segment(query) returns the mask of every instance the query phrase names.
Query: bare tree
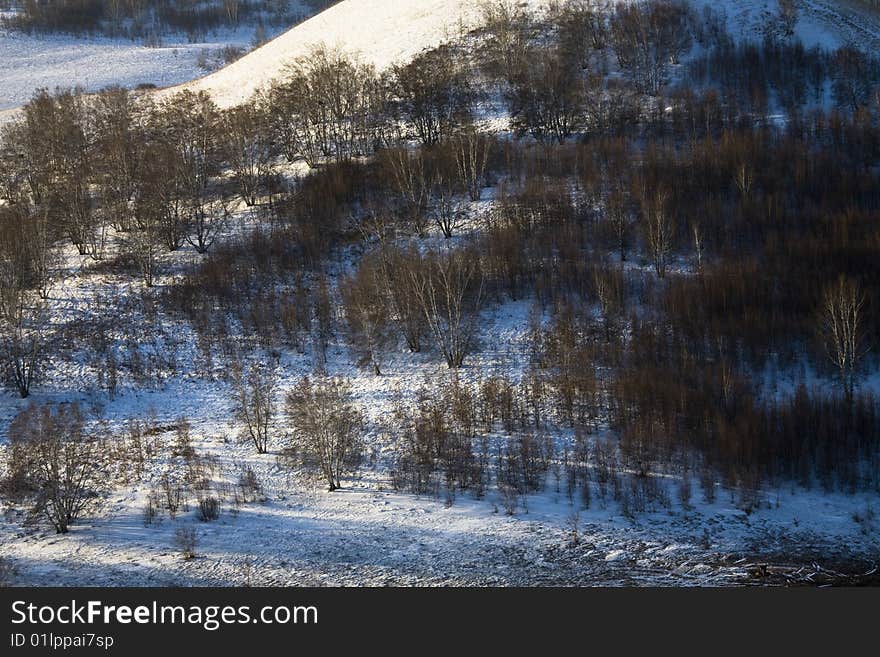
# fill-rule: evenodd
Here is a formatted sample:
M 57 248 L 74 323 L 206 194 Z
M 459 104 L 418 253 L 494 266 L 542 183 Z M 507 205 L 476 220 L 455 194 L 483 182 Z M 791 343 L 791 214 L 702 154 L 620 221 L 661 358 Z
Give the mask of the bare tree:
M 149 239 L 155 243 L 155 247 L 163 246 L 170 251 L 175 251 L 181 248 L 186 240 L 189 219 L 188 210 L 193 200 L 188 190 L 186 180 L 193 173 L 187 170 L 187 164 L 178 152 L 168 144 L 160 141 L 153 141 L 145 146 L 144 164 L 140 169 L 137 182 L 134 207 L 135 229 L 149 233 Z
M 51 190 L 51 206 L 58 222 L 63 225 L 67 236 L 81 255 L 90 255 L 96 259 L 103 258 L 103 234 L 98 228 L 94 201 L 88 180 L 84 175 L 75 174 L 70 178 L 56 183 Z
M 210 196 L 211 179 L 219 172 L 222 159 L 222 151 L 219 136 L 220 112 L 207 94 L 184 91 L 168 99 L 151 116 L 150 130 L 155 137 L 149 157 L 145 159 L 145 179 L 142 186 L 140 204 L 151 204 L 153 213 L 159 219 L 163 238 L 169 250 L 176 250 L 185 243 L 195 214 L 204 208 Z
M 611 341 L 616 323 L 623 313 L 624 307 L 624 286 L 625 278 L 621 269 L 612 269 L 603 262 L 594 272 L 593 282 L 607 340 Z
M 133 202 L 144 142 L 143 127 L 144 110 L 150 107 L 148 103 L 136 101 L 134 95 L 122 88 L 111 88 L 96 95 L 91 102 L 95 136 L 95 167 L 102 204 L 108 223 L 123 231 L 130 230 L 133 217 Z
M 27 182 L 33 204 L 45 208 L 53 225 L 73 243 L 81 255 L 102 256 L 103 234 L 95 208 L 94 190 L 91 184 L 94 171 L 94 132 L 90 126 L 90 114 L 83 95 L 77 90 L 65 90 L 52 95 L 43 89 L 24 107 L 22 122 L 6 132 L 6 137 L 12 139 L 11 148 L 23 156 L 24 178 Z
M 269 122 L 265 112 L 253 104 L 246 104 L 227 111 L 222 119 L 221 142 L 224 155 L 231 168 L 242 199 L 249 207 L 256 204 L 260 189 L 272 174 L 272 149 L 271 134 L 268 128 Z
M 391 174 L 393 185 L 398 194 L 403 206 L 406 218 L 412 227 L 415 233 L 422 237 L 425 233 L 428 225 L 426 212 L 430 195 L 430 184 L 424 156 L 421 152 L 413 152 L 405 148 L 396 148 L 384 151 L 384 161 Z
M 691 231 L 693 242 L 696 264 L 697 273 L 702 275 L 704 266 L 704 250 L 705 246 L 704 241 L 704 230 L 700 221 L 695 219 L 691 223 Z
M 43 335 L 46 323 L 46 311 L 44 302 L 35 293 L 20 289 L 0 289 L 0 355 L 7 378 L 23 399 L 30 395 L 31 387 L 38 376 L 43 354 L 45 339 Z
M 415 290 L 414 280 L 410 273 L 420 260 L 420 256 L 414 251 L 405 251 L 383 242 L 378 252 L 376 261 L 382 286 L 386 291 L 392 317 L 411 352 L 420 353 L 422 337 L 426 329 L 425 317 Z
M 96 491 L 99 485 L 100 461 L 98 441 L 86 433 L 84 415 L 76 405 L 56 407 L 34 405 L 17 415 L 10 427 L 10 442 L 16 454 L 15 463 L 24 470 L 23 476 L 34 495 L 33 512 L 45 516 L 57 533 L 67 533 L 70 526 L 96 497 Z
M 235 390 L 236 414 L 239 420 L 244 424 L 243 435 L 245 439 L 251 441 L 259 454 L 267 453 L 270 434 L 270 427 L 275 411 L 277 384 L 277 369 L 274 363 L 265 364 L 252 363 L 246 366 L 239 364 L 233 373 L 233 381 Z
M 825 287 L 822 295 L 819 325 L 821 337 L 829 360 L 837 370 L 847 398 L 852 399 L 854 392 L 859 367 L 868 350 L 865 328 L 865 308 L 867 301 L 866 295 L 857 282 L 841 275 L 837 281 Z
M 374 259 L 369 257 L 364 260 L 356 273 L 340 285 L 348 329 L 352 345 L 359 354 L 358 365 L 369 366 L 377 377 L 381 374 L 381 363 L 383 353 L 390 342 L 391 334 L 389 317 L 381 279 L 381 269 L 376 266 Z
M 198 542 L 198 538 L 196 530 L 191 527 L 186 526 L 184 527 L 179 527 L 175 530 L 174 537 L 174 544 L 180 552 L 185 561 L 194 559 L 197 555 L 196 551 Z
M 832 70 L 833 74 L 832 92 L 836 103 L 841 107 L 853 112 L 861 108 L 869 105 L 872 93 L 872 86 L 871 60 L 862 50 L 853 46 L 846 46 L 835 51 L 832 60 L 833 66 Z M 880 90 L 874 90 L 878 95 L 878 102 L 880 102 Z
M 240 6 L 240 0 L 223 0 L 223 7 L 229 22 L 234 25 L 238 23 Z
M 798 21 L 798 9 L 795 0 L 778 0 L 778 20 L 781 31 L 784 37 L 789 38 L 793 37 L 795 33 L 795 28 Z
M 433 180 L 434 217 L 435 223 L 446 239 L 452 238 L 465 214 L 459 208 L 456 200 L 457 182 L 451 175 L 439 169 L 435 174 Z
M 310 292 L 305 283 L 303 275 L 299 273 L 291 291 L 284 295 L 281 302 L 281 320 L 289 338 L 293 345 L 300 354 L 305 352 L 308 337 L 311 335 L 312 319 L 312 302 Z
M 52 247 L 53 238 L 46 209 L 33 206 L 27 198 L 20 196 L 17 201 L 5 207 L 0 207 L 0 295 L 17 290 L 36 290 L 41 298 L 46 299 L 55 263 L 55 252 Z
M 459 369 L 474 345 L 477 322 L 483 299 L 483 275 L 479 260 L 474 253 L 464 250 L 456 250 L 451 252 L 431 254 L 413 264 L 410 272 L 414 293 L 440 351 L 450 368 Z
M 606 211 L 616 242 L 621 262 L 626 261 L 631 238 L 632 226 L 632 219 L 630 205 L 624 192 L 616 186 L 608 196 L 606 203 Z
M 141 187 L 138 198 L 136 210 L 136 229 L 129 232 L 124 241 L 124 246 L 127 252 L 137 265 L 144 285 L 149 288 L 153 286 L 157 268 L 157 260 L 161 250 L 163 227 L 162 217 L 163 211 L 161 203 L 153 193 L 153 183 L 161 185 L 160 181 L 152 179 Z
M 217 198 L 205 204 L 194 206 L 190 213 L 189 233 L 186 239 L 194 247 L 199 254 L 206 254 L 213 244 L 219 231 L 227 224 L 230 216 L 229 206 L 223 198 Z
M 468 192 L 471 201 L 480 201 L 486 181 L 486 171 L 490 153 L 492 148 L 492 139 L 487 135 L 481 134 L 471 127 L 458 133 L 453 140 L 457 170 L 460 183 Z
M 286 405 L 288 416 L 294 429 L 293 447 L 317 466 L 331 491 L 339 489 L 344 475 L 357 467 L 361 452 L 360 436 L 363 420 L 361 413 L 353 401 L 348 383 L 338 379 L 322 378 L 311 379 L 305 376 L 288 395 Z
M 46 308 L 51 262 L 50 236 L 45 212 L 32 207 L 28 199 L 22 198 L 9 207 L 0 207 L 0 372 L 23 398 L 29 396 L 31 386 L 37 376 L 45 340 Z
M 651 197 L 643 199 L 643 214 L 644 232 L 647 248 L 658 277 L 665 278 L 670 254 L 672 250 L 675 228 L 669 208 L 669 193 L 664 190 L 658 190 Z
M 734 177 L 734 184 L 741 197 L 745 200 L 749 199 L 752 194 L 754 183 L 754 173 L 751 168 L 747 163 L 743 162 L 737 166 Z

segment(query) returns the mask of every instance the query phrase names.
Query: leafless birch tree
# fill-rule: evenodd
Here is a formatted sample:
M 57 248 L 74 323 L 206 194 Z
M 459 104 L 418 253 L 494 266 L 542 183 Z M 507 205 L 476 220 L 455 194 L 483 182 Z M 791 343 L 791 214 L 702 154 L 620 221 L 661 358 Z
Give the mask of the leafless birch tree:
M 453 369 L 461 368 L 465 359 L 474 346 L 477 322 L 483 299 L 483 275 L 478 258 L 474 254 L 464 250 L 457 250 L 446 253 L 428 255 L 410 271 L 414 292 L 423 312 L 428 326 L 448 366 Z
M 830 361 L 838 371 L 847 398 L 851 399 L 854 393 L 859 366 L 868 350 L 865 331 L 865 308 L 867 301 L 866 295 L 857 282 L 842 275 L 837 281 L 826 286 L 822 296 L 821 307 L 820 330 L 826 352 Z
M 658 190 L 651 196 L 643 200 L 643 216 L 645 237 L 647 248 L 657 274 L 659 278 L 664 278 L 666 274 L 674 237 L 674 225 L 669 208 L 669 193 L 664 190 Z

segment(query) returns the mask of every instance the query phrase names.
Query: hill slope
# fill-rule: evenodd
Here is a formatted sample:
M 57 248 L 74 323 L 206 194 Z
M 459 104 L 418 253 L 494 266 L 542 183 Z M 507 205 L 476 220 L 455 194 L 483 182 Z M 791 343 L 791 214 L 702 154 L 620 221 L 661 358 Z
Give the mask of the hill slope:
M 475 26 L 481 14 L 480 3 L 473 0 L 346 0 L 299 25 L 238 61 L 211 75 L 163 92 L 168 93 L 186 89 L 209 92 L 220 107 L 229 107 L 241 103 L 277 76 L 286 64 L 310 52 L 314 47 L 322 44 L 359 53 L 364 60 L 382 69 L 396 62 L 403 61 L 422 50 L 436 46 Z M 545 5 L 548 0 L 529 0 L 528 4 L 536 7 Z
M 478 0 L 343 0 L 329 9 L 296 26 L 238 61 L 210 75 L 164 89 L 158 93 L 163 96 L 183 89 L 208 91 L 220 107 L 230 107 L 241 103 L 280 74 L 285 65 L 322 44 L 359 53 L 363 59 L 381 69 L 407 59 L 423 49 L 434 47 L 474 27 L 480 21 L 482 1 Z M 871 50 L 880 46 L 880 22 L 877 14 L 850 0 L 803 0 L 799 3 L 800 17 L 796 32 L 807 46 L 818 45 L 834 48 L 847 43 Z M 737 38 L 759 38 L 776 8 L 776 0 L 690 0 L 698 8 L 707 5 L 724 12 L 731 35 Z M 132 84 L 140 81 L 175 82 L 186 75 L 170 69 L 148 76 L 143 69 L 116 61 L 113 66 L 102 67 L 97 79 L 91 73 L 83 79 L 66 77 L 67 82 L 86 83 L 90 90 L 110 83 Z M 0 84 L 0 126 L 17 114 L 16 107 L 28 97 L 10 92 L 9 83 L 22 74 L 18 73 Z M 552 0 L 522 0 L 533 8 L 546 7 Z M 34 64 L 28 72 L 42 80 L 46 77 Z M 59 82 L 48 78 L 39 84 L 52 87 Z M 120 75 L 132 67 L 131 75 Z M 100 44 L 89 44 L 94 50 Z
M 299 25 L 229 66 L 205 77 L 160 92 L 166 94 L 185 89 L 209 92 L 222 109 L 239 104 L 277 77 L 285 65 L 322 44 L 357 53 L 366 61 L 381 69 L 408 59 L 422 50 L 434 47 L 475 27 L 480 20 L 482 3 L 478 0 L 344 0 Z M 819 45 L 833 49 L 845 43 L 868 48 L 880 42 L 880 28 L 874 14 L 839 0 L 804 0 L 799 6 L 799 20 L 795 33 L 808 46 Z M 720 10 L 727 16 L 728 29 L 738 38 L 759 38 L 777 10 L 776 0 L 691 0 L 697 8 L 708 5 Z M 522 0 L 534 10 L 550 5 L 551 0 Z

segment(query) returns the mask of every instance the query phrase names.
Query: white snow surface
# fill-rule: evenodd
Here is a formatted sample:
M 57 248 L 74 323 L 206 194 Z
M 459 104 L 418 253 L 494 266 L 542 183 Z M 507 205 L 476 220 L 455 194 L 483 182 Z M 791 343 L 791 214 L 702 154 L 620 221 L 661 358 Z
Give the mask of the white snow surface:
M 198 78 L 207 72 L 199 66 L 200 54 L 213 59 L 220 49 L 229 46 L 247 51 L 251 48 L 256 25 L 243 23 L 240 27 L 213 30 L 195 41 L 180 33 L 159 35 L 156 45 L 146 46 L 144 40 L 57 34 L 31 34 L 0 28 L 0 60 L 3 64 L 0 74 L 0 124 L 10 110 L 24 105 L 38 89 L 80 87 L 91 93 L 115 85 L 133 88 L 141 84 L 150 84 L 161 88 L 179 84 Z M 303 17 L 315 12 L 303 3 L 290 3 L 290 11 Z M 266 24 L 264 28 L 269 37 L 276 36 L 289 27 Z
M 30 35 L 0 30 L 0 58 L 4 63 L 0 78 L 0 110 L 8 110 L 25 104 L 37 89 L 80 86 L 87 91 L 96 91 L 111 85 L 134 87 L 145 82 L 161 87 L 179 83 L 199 75 L 198 53 L 230 44 L 242 46 L 247 44 L 250 34 L 234 33 L 213 41 L 199 43 L 173 42 L 159 47 L 149 47 L 129 40 L 102 38 L 85 39 L 67 36 Z
M 796 4 L 798 12 L 798 19 L 795 29 L 795 35 L 807 47 L 819 46 L 828 49 L 835 49 L 845 45 L 860 47 L 869 52 L 876 52 L 880 45 L 880 26 L 877 13 L 851 0 L 799 0 Z M 760 39 L 778 12 L 778 0 L 689 0 L 696 7 L 710 7 L 726 15 L 728 29 L 734 39 Z

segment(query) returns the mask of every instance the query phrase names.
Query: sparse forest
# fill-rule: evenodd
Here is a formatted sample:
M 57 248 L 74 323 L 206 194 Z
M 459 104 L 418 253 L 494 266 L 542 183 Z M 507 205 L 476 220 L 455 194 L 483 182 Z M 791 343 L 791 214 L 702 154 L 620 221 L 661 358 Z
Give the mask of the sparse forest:
M 494 500 L 510 515 L 528 508 L 530 495 L 556 489 L 574 509 L 614 503 L 626 517 L 690 506 L 693 487 L 707 504 L 724 494 L 746 511 L 766 503 L 766 491 L 789 485 L 838 493 L 880 492 L 880 399 L 877 388 L 880 299 L 880 59 L 853 48 L 807 49 L 783 29 L 761 41 L 734 41 L 718 14 L 679 0 L 648 0 L 609 7 L 595 0 L 567 0 L 541 16 L 505 2 L 486 3 L 483 28 L 384 72 L 329 47 L 288 65 L 283 76 L 244 106 L 222 112 L 207 95 L 185 92 L 163 101 L 121 88 L 86 96 L 73 90 L 38 93 L 0 138 L 0 362 L 9 395 L 34 396 L 47 384 L 63 391 L 68 362 L 90 371 L 93 394 L 109 399 L 130 389 L 158 389 L 184 372 L 209 386 L 228 386 L 240 441 L 287 470 L 304 470 L 333 492 L 377 462 L 395 492 L 441 497 L 450 506 L 462 495 Z M 183 418 L 164 449 L 139 424 L 116 436 L 82 408 L 33 404 L 13 419 L 3 492 L 64 533 L 100 495 L 101 472 L 122 476 L 112 443 L 125 444 L 128 465 L 165 459 L 145 519 L 192 504 L 202 522 L 262 496 L 260 484 L 244 464 L 234 477 L 191 448 Z M 72 257 L 89 271 L 125 284 L 127 293 L 61 317 L 54 303 Z M 358 395 L 403 365 L 427 362 L 425 380 L 412 380 L 380 414 Z M 527 304 L 515 348 L 492 330 L 490 318 L 516 304 Z M 28 29 L 57 29 L 62 3 L 24 3 Z M 140 16 L 132 3 L 91 2 L 95 23 Z M 200 3 L 197 21 L 230 22 L 227 3 Z M 160 3 L 152 10 L 173 25 L 186 15 L 180 3 Z M 182 553 L 195 555 L 194 537 L 179 536 Z M 369 442 L 380 436 L 391 445 L 380 457 Z

